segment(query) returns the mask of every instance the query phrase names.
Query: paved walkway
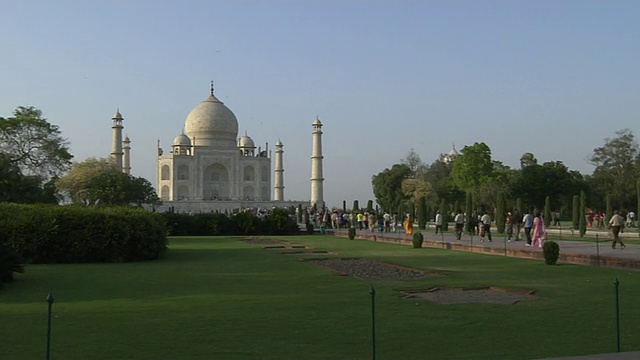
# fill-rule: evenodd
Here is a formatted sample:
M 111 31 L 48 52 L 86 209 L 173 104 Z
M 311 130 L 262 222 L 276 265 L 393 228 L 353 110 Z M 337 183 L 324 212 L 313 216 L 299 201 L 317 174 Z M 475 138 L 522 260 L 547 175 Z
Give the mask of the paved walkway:
M 609 234 L 605 231 L 596 232 L 592 231 L 588 232 L 588 240 L 583 241 L 567 240 L 553 240 L 560 245 L 560 256 L 559 263 L 569 263 L 608 267 L 640 269 L 640 245 L 638 233 L 635 228 L 633 233 L 629 232 L 625 233 L 623 237 L 626 246 L 623 250 L 619 247 L 612 249 Z M 437 247 L 460 251 L 466 251 L 497 255 L 526 258 L 543 259 L 542 249 L 538 248 L 527 247 L 524 240 L 517 241 L 513 240 L 509 242 L 504 234 L 498 234 L 494 232 L 491 243 L 486 237 L 484 243 L 479 236 L 464 234 L 460 240 L 455 239 L 455 234 L 451 232 L 435 234 L 434 230 L 422 230 L 424 237 L 423 247 Z M 411 238 L 402 232 L 392 233 L 371 232 L 364 230 L 357 230 L 357 237 L 377 241 L 411 245 Z M 571 232 L 567 230 L 563 234 L 556 229 L 551 229 L 548 234 L 554 236 L 571 236 Z M 328 232 L 340 236 L 347 236 L 346 228 L 337 230 L 329 230 Z

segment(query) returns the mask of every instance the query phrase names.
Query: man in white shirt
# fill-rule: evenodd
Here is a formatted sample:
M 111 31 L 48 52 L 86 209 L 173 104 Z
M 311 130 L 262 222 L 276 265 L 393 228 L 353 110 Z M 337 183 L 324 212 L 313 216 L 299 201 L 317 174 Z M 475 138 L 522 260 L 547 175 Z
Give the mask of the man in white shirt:
M 460 212 L 462 211 L 458 211 L 458 212 L 455 216 L 454 220 L 456 229 L 456 235 L 458 241 L 459 239 L 460 241 L 463 230 L 465 221 L 464 215 Z
M 532 241 L 531 235 L 531 231 L 533 226 L 533 217 L 531 214 L 531 212 L 527 212 L 523 218 L 522 222 L 524 227 L 526 239 L 527 243 L 524 245 L 529 246 L 530 246 Z
M 624 219 L 620 216 L 618 211 L 616 210 L 613 215 L 609 221 L 609 225 L 611 229 L 613 234 L 613 238 L 612 247 L 614 249 L 617 242 L 619 242 L 622 250 L 626 247 L 622 241 L 619 237 L 619 234 L 624 224 Z
M 484 229 L 484 233 L 487 237 L 489 242 L 493 241 L 492 240 L 490 229 L 491 227 L 491 217 L 489 216 L 487 211 L 486 210 L 483 216 L 482 216 L 480 220 Z M 484 241 L 484 237 L 483 239 L 480 241 Z
M 438 210 L 435 217 L 436 234 L 438 234 L 438 230 L 440 230 L 442 233 L 442 216 Z

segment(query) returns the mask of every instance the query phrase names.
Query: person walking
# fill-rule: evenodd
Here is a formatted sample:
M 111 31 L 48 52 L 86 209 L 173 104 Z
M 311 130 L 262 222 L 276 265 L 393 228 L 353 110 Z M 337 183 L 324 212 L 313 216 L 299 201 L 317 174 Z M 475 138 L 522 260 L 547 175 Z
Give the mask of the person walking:
M 535 247 L 537 242 L 539 248 L 543 247 L 545 239 L 545 234 L 544 221 L 541 216 L 540 212 L 536 212 L 535 217 L 533 220 L 533 233 L 531 247 Z
M 435 233 L 438 234 L 438 230 L 440 230 L 441 233 L 442 231 L 442 216 L 438 210 L 435 216 Z
M 514 217 L 509 211 L 505 219 L 506 231 L 508 239 L 507 239 L 510 243 L 513 236 L 514 226 L 514 221 L 513 223 Z
M 484 232 L 487 237 L 489 242 L 493 241 L 492 240 L 491 232 L 490 230 L 492 221 L 487 211 L 486 210 L 484 214 L 481 218 L 480 221 L 482 224 L 484 231 Z M 483 235 L 482 237 L 483 239 L 480 241 L 484 241 L 484 237 Z
M 524 216 L 522 221 L 524 229 L 526 239 L 526 243 L 525 246 L 531 246 L 532 241 L 531 236 L 531 232 L 533 225 L 533 217 L 530 212 L 527 212 Z
M 464 216 L 460 210 L 458 210 L 457 214 L 456 214 L 454 219 L 456 232 L 456 236 L 457 240 L 460 240 L 463 231 L 465 220 Z
M 612 231 L 613 237 L 612 248 L 615 249 L 616 243 L 620 242 L 620 248 L 623 249 L 626 247 L 622 241 L 619 237 L 619 234 L 624 225 L 624 219 L 620 216 L 618 211 L 616 210 L 611 218 L 608 223 L 608 224 Z

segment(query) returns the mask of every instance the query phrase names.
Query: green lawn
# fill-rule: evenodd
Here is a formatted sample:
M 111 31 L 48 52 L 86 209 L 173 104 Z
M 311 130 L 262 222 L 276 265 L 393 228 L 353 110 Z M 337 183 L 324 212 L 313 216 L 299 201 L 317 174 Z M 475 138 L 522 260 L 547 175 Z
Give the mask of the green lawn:
M 614 278 L 620 279 L 622 351 L 640 350 L 640 272 L 573 265 L 547 266 L 540 261 L 405 246 L 317 235 L 281 238 L 318 249 L 337 251 L 343 257 L 365 257 L 422 269 L 445 272 L 448 276 L 409 281 L 367 281 L 338 276 L 316 265 L 297 261 L 301 256 L 285 255 L 231 238 L 170 238 L 170 249 L 162 260 L 127 264 L 54 265 L 28 265 L 26 273 L 0 291 L 0 359 L 43 359 L 45 354 L 47 309 L 46 296 L 50 290 L 55 294 L 51 359 L 371 359 L 371 313 L 369 287 L 376 287 L 377 355 L 379 359 L 526 359 L 610 352 L 616 349 L 615 327 Z M 517 289 L 533 289 L 541 298 L 512 305 L 474 304 L 448 305 L 402 300 L 394 289 L 426 288 L 436 286 L 495 286 Z

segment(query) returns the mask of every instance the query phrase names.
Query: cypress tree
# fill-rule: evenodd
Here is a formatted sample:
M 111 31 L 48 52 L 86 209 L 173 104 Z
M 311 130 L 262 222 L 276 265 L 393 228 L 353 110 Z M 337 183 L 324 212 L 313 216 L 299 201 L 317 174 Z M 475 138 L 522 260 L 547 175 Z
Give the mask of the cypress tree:
M 442 217 L 442 230 L 443 232 L 448 230 L 448 212 L 447 205 L 444 199 L 442 199 L 440 205 L 439 210 Z
M 605 215 L 607 219 L 610 219 L 612 217 L 613 213 L 612 205 L 611 200 L 611 195 L 609 194 L 607 194 L 605 200 L 606 198 L 606 206 Z
M 504 213 L 505 207 L 505 197 L 504 192 L 500 191 L 497 196 L 496 222 L 497 230 L 498 233 L 504 233 L 505 229 L 505 211 Z
M 360 208 L 359 210 L 359 204 L 358 200 L 354 200 L 353 205 L 353 207 L 352 212 L 354 213 L 359 212 Z
M 373 202 L 372 200 L 368 200 L 367 205 L 366 211 L 369 213 L 372 213 L 373 211 Z
M 343 213 L 347 213 L 346 202 L 346 200 L 343 200 Z
M 472 196 L 470 192 L 467 192 L 466 195 L 465 211 L 466 221 L 466 228 L 468 233 L 472 232 L 471 222 L 471 218 L 473 206 L 472 201 Z
M 521 198 L 517 198 L 516 201 L 516 210 L 521 216 L 525 215 L 523 213 L 522 203 Z
M 579 215 L 580 217 L 579 210 L 579 198 L 578 194 L 573 196 L 573 200 L 572 209 L 573 207 L 572 214 L 572 223 L 574 231 L 579 229 Z
M 581 191 L 580 196 L 580 202 L 579 223 L 579 228 L 580 236 L 583 237 L 586 233 L 586 226 L 587 226 L 585 217 L 586 199 L 586 195 L 584 191 Z
M 409 213 L 414 221 L 415 223 L 416 217 L 416 209 L 415 205 L 412 201 L 410 202 L 409 203 Z
M 427 218 L 427 213 L 426 198 L 423 196 L 419 198 L 418 203 L 418 226 L 420 230 L 424 230 L 426 228 Z
M 298 208 L 297 215 L 297 222 L 299 223 L 303 223 L 303 211 L 302 206 L 303 205 L 299 204 L 297 210 Z
M 549 227 L 549 226 L 551 223 L 550 201 L 550 196 L 546 196 L 545 200 L 544 211 L 544 223 L 545 227 Z

